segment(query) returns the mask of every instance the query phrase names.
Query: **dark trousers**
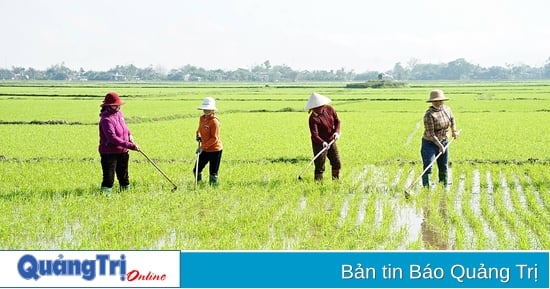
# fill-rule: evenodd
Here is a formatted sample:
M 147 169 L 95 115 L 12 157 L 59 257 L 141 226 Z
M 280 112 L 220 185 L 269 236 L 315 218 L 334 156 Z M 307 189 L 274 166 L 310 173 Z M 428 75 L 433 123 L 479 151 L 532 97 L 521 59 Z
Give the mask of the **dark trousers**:
M 127 151 L 126 153 L 116 154 L 101 154 L 101 163 L 103 175 L 102 187 L 112 188 L 114 181 L 115 173 L 121 187 L 128 186 L 129 184 L 128 166 L 129 158 L 129 154 Z
M 421 152 L 423 163 L 423 169 L 426 169 L 430 163 L 434 160 L 437 154 L 439 154 L 439 147 L 434 143 L 425 139 L 422 139 Z M 448 169 L 448 165 L 449 149 L 447 148 L 443 154 L 437 159 L 437 163 L 439 174 L 446 174 Z M 433 165 L 425 173 L 425 175 L 433 173 L 432 172 Z M 447 141 L 445 140 L 441 142 L 443 146 L 447 146 Z
M 198 167 L 198 173 L 200 174 L 204 168 L 208 163 L 210 163 L 209 170 L 209 174 L 212 176 L 217 176 L 220 165 L 222 155 L 222 151 L 212 152 L 208 152 L 202 151 L 199 156 Z M 195 173 L 196 169 L 196 162 L 193 168 L 193 173 Z
M 328 156 L 332 170 L 340 170 L 341 166 L 338 149 L 336 143 L 336 142 L 331 145 L 329 149 L 325 151 L 315 159 L 314 163 L 315 167 L 315 175 L 319 175 L 323 174 L 325 170 L 325 165 L 326 159 Z M 316 155 L 324 148 L 321 144 L 312 143 L 312 147 L 314 155 Z

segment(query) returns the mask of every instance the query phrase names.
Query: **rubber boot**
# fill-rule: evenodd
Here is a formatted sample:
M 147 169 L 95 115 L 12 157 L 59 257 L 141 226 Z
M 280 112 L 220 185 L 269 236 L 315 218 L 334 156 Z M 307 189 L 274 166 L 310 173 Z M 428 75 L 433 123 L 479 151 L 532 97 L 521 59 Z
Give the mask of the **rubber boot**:
M 430 184 L 430 174 L 424 174 L 422 177 L 422 184 L 424 188 L 429 188 Z
M 314 174 L 314 180 L 319 182 L 323 180 L 323 176 L 322 172 L 321 174 L 316 174 L 318 173 Z
M 110 196 L 112 192 L 112 188 L 106 187 L 101 187 L 100 192 L 108 196 Z
M 216 175 L 210 175 L 209 182 L 210 185 L 213 186 L 217 186 L 218 184 L 218 176 Z
M 439 182 L 444 184 L 442 185 L 445 187 L 449 186 L 448 185 L 448 175 L 446 171 L 444 172 L 439 172 Z
M 339 178 L 339 170 L 332 170 L 332 179 L 334 180 L 338 180 Z
M 125 186 L 121 186 L 120 189 L 120 191 L 125 191 L 129 189 L 130 189 L 131 185 L 130 187 L 130 184 L 129 184 Z

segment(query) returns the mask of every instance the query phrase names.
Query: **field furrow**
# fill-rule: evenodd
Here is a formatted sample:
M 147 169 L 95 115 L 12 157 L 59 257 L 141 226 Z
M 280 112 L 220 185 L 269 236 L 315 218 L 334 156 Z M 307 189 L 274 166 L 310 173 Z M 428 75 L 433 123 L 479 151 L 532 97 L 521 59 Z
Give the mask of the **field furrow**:
M 0 248 L 6 250 L 104 249 L 258 250 L 539 250 L 550 250 L 550 136 L 543 133 L 549 129 L 550 111 L 541 108 L 550 106 L 550 86 L 544 83 L 464 83 L 415 83 L 409 87 L 392 89 L 350 89 L 341 84 L 275 84 L 268 86 L 233 83 L 211 87 L 206 83 L 153 84 L 97 83 L 92 88 L 73 83 L 54 84 L 22 83 L 0 85 L 0 134 L 4 136 L 0 153 Z M 98 144 L 97 122 L 101 97 L 107 90 L 126 92 L 123 110 L 135 140 L 179 187 L 172 193 L 172 184 L 139 153 L 131 151 L 129 166 L 131 190 L 121 192 L 116 181 L 111 196 L 98 191 L 102 177 Z M 422 169 L 420 147 L 423 130 L 422 116 L 427 108 L 426 95 L 435 86 L 445 90 L 462 133 L 450 146 L 449 187 L 437 182 L 438 167 L 433 167 L 431 188 L 423 188 L 420 176 Z M 342 165 L 339 181 L 332 181 L 330 161 L 326 162 L 323 182 L 315 182 L 307 111 L 302 108 L 313 90 L 329 96 L 342 122 L 342 138 L 337 142 Z M 200 113 L 197 106 L 207 94 L 216 97 L 224 149 L 217 186 L 210 186 L 207 180 L 195 187 L 192 169 L 196 155 L 195 133 Z M 202 174 L 207 178 L 208 166 Z

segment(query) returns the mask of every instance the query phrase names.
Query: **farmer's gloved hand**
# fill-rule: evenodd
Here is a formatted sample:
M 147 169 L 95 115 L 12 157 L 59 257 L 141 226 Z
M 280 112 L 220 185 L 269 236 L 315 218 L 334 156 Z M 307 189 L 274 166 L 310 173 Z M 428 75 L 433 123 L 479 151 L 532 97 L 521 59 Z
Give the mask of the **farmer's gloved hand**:
M 439 148 L 439 152 L 442 154 L 446 153 L 445 152 L 445 148 L 441 143 L 440 141 L 438 146 Z
M 140 147 L 136 144 L 135 145 L 135 150 L 139 152 L 140 151 Z
M 201 149 L 200 147 L 196 149 L 196 154 L 198 154 L 202 153 L 202 147 Z
M 129 141 L 133 143 L 134 141 L 134 139 L 132 135 L 129 135 Z
M 455 140 L 459 135 L 459 132 L 455 130 L 452 130 L 452 136 Z
M 338 140 L 339 140 L 340 136 L 341 135 L 337 132 L 336 131 L 333 135 L 333 139 Z
M 196 136 L 196 140 L 197 142 L 201 142 L 202 140 L 200 136 Z
M 329 144 L 327 142 L 323 142 L 322 145 L 323 145 L 323 149 L 326 148 L 328 148 Z

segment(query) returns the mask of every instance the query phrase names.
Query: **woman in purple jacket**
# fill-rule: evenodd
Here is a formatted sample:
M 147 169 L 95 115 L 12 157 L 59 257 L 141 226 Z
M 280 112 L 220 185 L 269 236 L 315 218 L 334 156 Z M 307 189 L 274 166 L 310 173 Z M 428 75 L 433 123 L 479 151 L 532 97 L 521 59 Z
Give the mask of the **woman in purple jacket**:
M 101 187 L 101 191 L 107 194 L 111 193 L 114 182 L 115 172 L 119 182 L 120 190 L 124 190 L 128 189 L 130 185 L 128 172 L 129 150 L 139 151 L 139 147 L 134 143 L 130 132 L 126 125 L 123 114 L 120 110 L 120 106 L 124 104 L 116 92 L 107 93 L 101 106 L 99 126 L 99 145 L 98 150 L 100 154 L 103 177 Z

